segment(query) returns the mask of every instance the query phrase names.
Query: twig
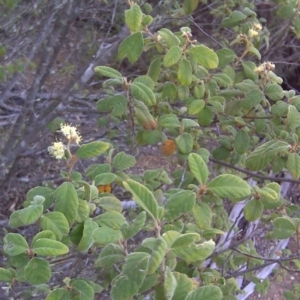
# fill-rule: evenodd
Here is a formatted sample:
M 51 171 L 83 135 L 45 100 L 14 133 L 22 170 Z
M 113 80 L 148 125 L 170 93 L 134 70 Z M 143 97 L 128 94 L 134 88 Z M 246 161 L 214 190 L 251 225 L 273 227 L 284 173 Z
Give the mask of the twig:
M 228 163 L 216 160 L 212 158 L 209 158 L 210 161 L 217 164 L 225 166 L 229 168 L 234 169 L 238 171 L 248 175 L 252 177 L 260 178 L 260 179 L 273 181 L 278 182 L 288 182 L 293 183 L 300 184 L 300 180 L 296 180 L 291 178 L 284 178 L 271 176 L 267 176 L 244 169 L 240 167 L 235 166 Z

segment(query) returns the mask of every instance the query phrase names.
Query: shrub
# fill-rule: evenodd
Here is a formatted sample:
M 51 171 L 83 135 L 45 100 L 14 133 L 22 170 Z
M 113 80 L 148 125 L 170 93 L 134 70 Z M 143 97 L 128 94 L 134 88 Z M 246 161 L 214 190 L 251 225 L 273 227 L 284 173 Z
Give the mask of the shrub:
M 299 233 L 300 219 L 294 214 L 299 208 L 282 198 L 280 185 L 267 173 L 288 170 L 294 179 L 289 180 L 299 183 L 300 169 L 299 143 L 300 113 L 300 97 L 292 90 L 285 90 L 281 87 L 282 79 L 274 73 L 275 65 L 271 62 L 253 63 L 262 58 L 258 47 L 268 37 L 251 4 L 222 14 L 221 26 L 232 30 L 232 40 L 220 40 L 221 48 L 217 49 L 198 43 L 187 23 L 178 30 L 166 28 L 152 31 L 153 18 L 149 13 L 150 5 L 141 6 L 129 0 L 129 7 L 125 12 L 125 22 L 131 33 L 119 46 L 118 53 L 119 59 L 126 59 L 133 65 L 146 50 L 150 59 L 147 72 L 130 80 L 114 68 L 107 66 L 96 66 L 96 75 L 107 78 L 102 84 L 108 95 L 96 103 L 97 109 L 110 117 L 110 122 L 101 121 L 109 128 L 113 124 L 126 124 L 132 133 L 130 142 L 133 150 L 136 143 L 141 147 L 162 142 L 161 151 L 163 155 L 171 155 L 175 152 L 182 167 L 170 176 L 162 169 L 148 170 L 141 174 L 126 172 L 136 164 L 135 156 L 122 152 L 115 153 L 111 141 L 95 141 L 84 144 L 78 128 L 62 123 L 60 131 L 64 137 L 63 142 L 55 142 L 48 150 L 55 158 L 66 160 L 66 171 L 61 173 L 65 181 L 55 188 L 38 186 L 28 192 L 23 208 L 12 213 L 9 221 L 12 228 L 36 224 L 37 233 L 31 238 L 15 232 L 5 234 L 3 250 L 9 259 L 5 268 L 0 268 L 0 279 L 10 285 L 25 281 L 32 285 L 45 288 L 48 294 L 46 299 L 92 299 L 104 289 L 109 291 L 111 299 L 142 299 L 148 295 L 154 299 L 233 299 L 240 293 L 236 277 L 246 274 L 246 280 L 255 280 L 255 271 L 275 262 L 285 263 L 295 257 L 290 255 L 279 258 L 260 256 L 251 240 L 252 234 L 237 238 L 238 221 L 229 219 L 225 206 L 244 202 L 243 215 L 248 222 L 262 221 L 265 237 L 275 240 L 288 238 Z M 97 255 L 94 265 L 99 278 L 64 278 L 53 286 L 47 286 L 56 271 L 50 267 L 71 258 L 70 251 L 75 255 Z M 136 204 L 135 210 L 128 214 L 123 212 L 123 204 L 111 191 L 112 185 L 130 193 Z M 103 163 L 91 164 L 82 174 L 74 169 L 79 160 L 88 160 L 98 156 L 105 157 Z M 186 0 L 176 13 L 180 16 L 193 14 L 198 5 L 198 1 Z M 251 185 L 244 174 L 262 180 Z M 289 4 L 280 7 L 280 12 L 291 8 Z M 292 23 L 296 31 L 297 16 L 293 16 Z M 215 15 L 221 14 L 220 8 L 214 11 Z M 220 243 L 220 238 L 226 234 L 227 238 Z M 215 164 L 229 168 L 214 168 Z M 239 269 L 247 264 L 247 270 Z

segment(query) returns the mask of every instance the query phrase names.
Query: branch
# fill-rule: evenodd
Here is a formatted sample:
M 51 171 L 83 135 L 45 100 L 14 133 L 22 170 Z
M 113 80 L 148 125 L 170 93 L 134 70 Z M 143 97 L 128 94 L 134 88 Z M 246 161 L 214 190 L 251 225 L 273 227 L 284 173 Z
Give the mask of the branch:
M 210 161 L 216 164 L 222 165 L 232 169 L 234 169 L 245 174 L 250 175 L 248 176 L 259 178 L 264 180 L 268 180 L 278 182 L 288 182 L 293 183 L 300 184 L 300 180 L 296 180 L 291 178 L 284 178 L 271 176 L 267 176 L 257 173 L 244 169 L 240 167 L 235 166 L 228 163 L 216 160 L 212 158 L 209 158 Z

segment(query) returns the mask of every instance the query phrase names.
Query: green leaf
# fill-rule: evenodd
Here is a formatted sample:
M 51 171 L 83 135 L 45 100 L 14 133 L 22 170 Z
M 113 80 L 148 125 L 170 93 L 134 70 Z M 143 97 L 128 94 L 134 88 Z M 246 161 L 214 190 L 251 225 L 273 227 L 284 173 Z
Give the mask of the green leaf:
M 166 266 L 166 269 L 164 275 L 164 292 L 166 299 L 170 300 L 173 299 L 174 294 L 177 286 L 177 282 L 175 277 L 168 266 Z
M 261 102 L 264 98 L 264 96 L 261 90 L 255 89 L 251 89 L 253 90 L 248 91 L 245 96 L 245 100 L 242 103 L 242 107 L 247 110 L 249 110 L 256 106 L 257 105 L 261 103 Z
M 203 286 L 196 289 L 189 293 L 185 300 L 197 300 L 202 299 L 219 300 L 223 299 L 223 295 L 222 290 L 218 287 L 214 285 L 206 285 L 208 286 Z
M 169 197 L 165 205 L 165 212 L 164 216 L 168 221 L 173 220 L 177 218 L 181 215 L 190 212 L 195 204 L 196 194 L 190 191 L 180 191 L 176 193 Z
M 177 98 L 177 90 L 176 85 L 172 82 L 166 82 L 163 87 L 161 97 L 162 95 L 162 99 L 168 98 L 175 101 Z
M 181 57 L 183 51 L 181 47 L 177 46 L 174 46 L 168 50 L 163 59 L 163 64 L 165 67 L 169 67 L 177 63 Z
M 131 32 L 135 32 L 139 30 L 141 26 L 143 14 L 140 8 L 137 4 L 133 4 L 130 9 L 126 10 L 125 11 L 125 22 L 127 26 L 130 30 Z
M 78 246 L 83 236 L 84 223 L 79 223 L 73 227 L 71 232 L 70 233 L 70 238 L 71 242 Z
M 201 186 L 207 182 L 208 176 L 208 170 L 207 166 L 205 162 L 201 156 L 195 153 L 190 153 L 188 157 L 188 162 L 189 168 L 191 172 L 195 177 Z
M 284 95 L 283 92 L 283 90 L 281 86 L 277 84 L 269 84 L 266 89 L 265 92 L 266 96 L 267 96 L 272 100 L 277 101 L 282 99 Z
M 300 113 L 298 111 L 295 106 L 291 105 L 288 106 L 287 121 L 287 125 L 292 129 L 294 129 L 300 126 Z
M 56 240 L 56 237 L 52 231 L 48 230 L 44 230 L 42 231 L 41 231 L 35 235 L 32 241 L 32 245 L 33 244 L 39 239 L 44 238 L 55 240 Z
M 122 204 L 120 200 L 114 196 L 104 196 L 97 200 L 97 205 L 103 208 L 104 210 L 109 211 L 113 211 L 122 212 L 123 208 L 122 209 Z
M 260 189 L 259 189 L 258 193 L 260 194 L 261 198 L 263 198 L 272 201 L 277 201 L 279 199 L 280 191 L 279 193 L 275 190 L 272 187 L 273 184 L 277 185 L 278 184 L 274 182 L 274 183 L 269 184 Z
M 210 182 L 208 183 L 207 188 L 209 191 L 218 196 L 222 198 L 231 198 L 236 199 L 245 198 L 250 195 L 251 191 L 249 184 L 241 178 L 237 176 L 229 174 L 223 174 L 216 177 Z
M 280 100 L 275 103 L 277 104 L 272 105 L 271 109 L 271 113 L 276 116 L 280 117 L 285 116 L 287 115 L 288 111 L 289 104 L 283 101 Z
M 202 46 L 196 46 L 189 49 L 188 52 L 192 58 L 192 59 L 198 63 L 202 66 L 209 69 L 213 69 L 218 67 L 219 61 L 217 54 L 211 49 L 205 46 L 201 45 Z
M 192 68 L 190 62 L 186 59 L 181 59 L 179 63 L 177 76 L 179 83 L 183 86 L 187 86 L 191 84 L 192 80 Z
M 179 85 L 177 88 L 178 99 L 183 101 L 187 99 L 190 95 L 190 91 L 188 86 L 185 86 Z
M 255 63 L 254 63 L 250 61 L 244 61 L 246 62 L 242 62 L 242 64 L 246 78 L 252 80 L 254 82 L 256 82 L 258 78 L 258 74 L 254 71 L 256 67 Z
M 98 66 L 94 68 L 95 73 L 96 73 L 103 76 L 111 78 L 122 78 L 122 74 L 118 72 L 118 71 L 112 68 L 105 66 Z
M 216 81 L 220 87 L 228 87 L 232 85 L 232 81 L 230 77 L 228 75 L 224 74 L 216 74 L 214 75 L 213 75 L 212 79 Z
M 95 263 L 95 267 L 102 267 L 106 269 L 108 269 L 114 265 L 115 263 L 123 260 L 125 256 L 124 257 L 124 252 L 122 247 L 118 245 L 114 244 L 108 244 L 108 245 L 104 247 Z
M 188 246 L 179 246 L 174 248 L 172 247 L 173 250 L 176 255 L 185 260 L 188 262 L 194 262 L 204 260 L 210 255 L 213 253 L 215 247 L 215 243 L 211 240 L 197 245 L 193 243 Z
M 115 95 L 111 97 L 107 99 L 108 98 L 105 98 L 106 102 L 106 108 L 104 111 L 111 111 L 111 115 L 117 117 L 125 115 L 127 112 L 127 98 L 123 95 Z M 96 105 L 98 110 L 101 111 L 102 111 L 104 110 L 99 108 L 100 105 L 102 100 L 99 100 Z
M 193 216 L 196 224 L 198 228 L 202 230 L 209 229 L 211 226 L 212 216 L 212 212 L 208 204 L 201 202 L 200 202 L 194 206 L 193 209 Z
M 241 12 L 236 10 L 230 13 L 229 17 L 226 17 L 222 20 L 221 25 L 222 26 L 229 28 L 233 27 L 237 25 L 239 25 L 239 23 L 247 18 L 247 16 Z
M 146 187 L 139 183 L 133 180 L 129 179 L 125 181 L 124 180 L 123 184 L 126 190 L 132 193 L 134 201 L 141 207 L 155 220 L 158 218 L 158 208 L 156 200 L 154 196 Z
M 93 217 L 93 221 L 97 223 L 100 226 L 106 226 L 111 228 L 115 230 L 120 230 L 122 226 L 126 221 L 126 218 L 121 213 L 114 211 L 109 211 L 99 215 L 94 218 Z
M 26 200 L 24 204 L 24 207 L 28 205 L 25 204 L 43 204 L 41 203 L 35 203 L 35 200 L 34 200 L 36 196 L 41 196 L 45 198 L 45 201 L 43 202 L 44 208 L 44 210 L 48 209 L 53 202 L 54 198 L 53 196 L 54 194 L 54 189 L 53 189 L 46 187 L 42 187 L 38 186 L 34 188 L 33 188 L 28 191 L 26 196 Z
M 120 59 L 123 59 L 127 57 L 130 63 L 135 63 L 139 58 L 142 53 L 144 44 L 143 39 L 142 33 L 140 32 L 135 32 L 137 33 L 132 34 L 122 41 L 119 47 L 118 52 Z
M 266 167 L 278 154 L 286 152 L 290 147 L 291 146 L 287 143 L 283 141 L 272 140 L 258 147 L 250 154 L 246 160 L 246 167 L 253 171 L 257 171 L 262 169 Z
M 273 220 L 274 228 L 272 232 L 272 237 L 275 239 L 285 239 L 290 237 L 295 234 L 296 229 L 295 225 L 291 219 L 287 217 L 279 217 Z
M 25 277 L 26 279 L 30 284 L 37 285 L 41 284 L 46 283 L 50 280 L 51 276 L 51 270 L 48 261 L 44 260 L 45 259 L 37 258 L 36 257 L 31 259 L 25 268 Z
M 45 300 L 70 300 L 70 295 L 68 291 L 64 288 L 56 288 L 55 290 L 51 291 L 48 295 Z
M 89 203 L 85 200 L 83 200 L 79 199 L 78 212 L 77 211 L 76 221 L 81 223 L 82 222 L 89 218 L 90 212 L 90 207 Z
M 145 278 L 148 267 L 150 255 L 146 253 L 140 252 L 135 252 L 129 254 L 126 258 L 126 260 L 122 270 L 121 274 L 114 278 L 111 284 L 111 291 L 110 295 L 112 300 L 120 300 L 131 299 L 137 293 Z
M 184 0 L 183 7 L 184 10 L 186 15 L 188 15 L 192 13 L 198 6 L 199 2 L 199 0 Z
M 250 222 L 252 222 L 260 218 L 262 215 L 264 207 L 261 201 L 255 199 L 251 199 L 253 200 L 248 201 L 244 208 L 244 215 L 246 220 Z
M 280 17 L 284 19 L 289 19 L 293 16 L 295 12 L 295 8 L 293 3 L 288 3 L 290 4 L 282 5 L 277 12 Z
M 230 49 L 226 48 L 219 49 L 216 53 L 218 57 L 219 61 L 218 67 L 221 68 L 226 66 L 234 61 L 236 57 L 236 55 L 234 51 Z
M 181 122 L 182 124 L 182 128 L 186 129 L 188 128 L 195 127 L 199 127 L 199 125 L 196 121 L 189 119 L 183 118 Z
M 148 70 L 147 75 L 148 76 L 155 82 L 158 80 L 161 70 L 161 59 L 160 57 L 156 57 L 151 63 Z
M 161 116 L 160 116 L 158 120 L 159 125 L 163 127 L 170 128 L 177 128 L 181 126 L 180 122 L 177 116 L 173 114 L 165 114 Z
M 289 153 L 287 161 L 286 166 L 289 171 L 294 179 L 299 179 L 300 175 L 300 158 L 299 154 L 295 153 Z
M 132 221 L 132 224 L 124 223 L 122 226 L 121 231 L 124 239 L 126 239 L 126 240 L 132 237 L 138 233 L 143 227 L 145 223 L 146 219 L 146 213 L 147 212 L 143 211 Z
M 110 228 L 106 226 L 103 226 L 93 231 L 92 236 L 92 237 L 95 242 L 96 243 L 101 246 L 104 246 L 110 243 L 115 243 L 119 241 L 122 237 L 121 233 L 119 230 L 115 230 Z
M 139 289 L 138 293 L 140 294 L 150 290 L 153 287 L 157 284 L 159 276 L 157 273 L 153 273 L 155 274 L 148 274 L 146 275 L 144 280 L 142 284 Z
M 56 200 L 55 207 L 55 211 L 58 211 L 64 214 L 68 221 L 70 226 L 73 223 L 77 215 L 78 205 L 79 205 L 78 200 L 78 196 L 73 184 L 69 183 L 70 182 L 65 182 L 57 188 L 55 192 Z
M 43 230 L 49 230 L 53 232 L 57 239 L 57 240 L 61 240 L 63 236 L 64 236 L 68 235 L 69 231 L 69 224 L 67 219 L 63 213 L 56 211 L 42 215 L 40 223 L 42 231 Z
M 192 101 L 188 107 L 188 114 L 193 115 L 195 115 L 199 113 L 205 106 L 205 101 L 203 100 L 196 100 Z
M 126 170 L 132 167 L 136 164 L 136 160 L 134 156 L 126 154 L 125 152 L 120 152 L 114 157 L 113 162 L 113 167 L 120 170 Z
M 184 233 L 186 234 L 182 234 L 176 238 L 173 242 L 170 247 L 174 248 L 178 247 L 182 247 L 191 245 L 192 243 L 197 242 L 200 240 L 200 235 L 196 233 Z
M 141 83 L 145 85 L 152 90 L 153 90 L 155 86 L 155 82 L 152 79 L 152 78 L 146 75 L 142 75 L 137 77 L 133 80 L 133 82 L 137 82 Z
M 83 234 L 82 232 L 82 237 L 78 245 L 78 250 L 82 252 L 86 252 L 94 243 L 93 233 L 99 228 L 98 224 L 92 220 L 91 219 L 87 219 L 84 223 Z
M 209 126 L 213 120 L 213 115 L 212 111 L 208 107 L 204 107 L 198 114 L 198 121 L 201 126 Z
M 58 241 L 46 238 L 42 238 L 35 241 L 32 247 L 33 251 L 38 255 L 45 256 L 57 256 L 66 254 L 69 252 L 69 248 L 64 244 Z
M 254 54 L 260 61 L 261 59 L 261 55 L 258 49 L 251 44 L 249 48 L 249 52 Z
M 158 31 L 158 32 L 161 38 L 162 37 L 164 41 L 165 41 L 168 48 L 171 48 L 175 46 L 179 46 L 180 42 L 179 38 L 174 34 L 173 33 L 173 32 L 166 28 L 163 28 Z
M 18 219 L 22 224 L 19 225 L 27 225 L 32 224 L 38 220 L 42 214 L 43 212 L 43 205 L 29 205 L 29 206 L 20 210 L 13 212 L 18 215 Z M 19 224 L 14 224 L 17 225 Z
M 110 184 L 115 181 L 115 180 L 117 177 L 115 174 L 111 173 L 104 173 L 97 175 L 94 179 L 94 184 L 97 186 L 102 185 L 106 185 Z
M 189 154 L 192 150 L 194 142 L 192 137 L 191 134 L 187 133 L 184 133 L 180 135 L 175 139 L 177 146 L 181 153 L 185 154 Z
M 93 287 L 84 280 L 82 280 L 74 279 L 76 280 L 72 280 L 70 286 L 71 284 L 72 289 L 71 290 L 71 297 L 72 299 L 87 300 L 93 300 L 94 298 L 94 291 Z
M 162 262 L 164 258 L 168 247 L 167 244 L 163 238 L 158 238 L 156 239 L 155 239 L 154 243 L 151 248 L 152 251 L 151 254 L 149 262 L 149 265 L 147 273 L 149 274 L 153 274 L 155 272 Z M 147 247 L 147 239 L 145 239 L 142 244 L 143 246 Z
M 130 90 L 133 97 L 143 102 L 148 106 L 152 106 L 156 104 L 156 99 L 155 95 L 151 89 L 142 83 L 140 82 L 133 82 L 130 86 Z
M 5 269 L 1 267 L 0 268 L 0 281 L 5 282 L 12 282 L 12 281 L 15 277 L 15 270 L 13 269 Z
M 234 146 L 237 153 L 242 154 L 246 153 L 250 146 L 250 138 L 248 134 L 245 130 L 239 130 L 235 137 Z
M 190 278 L 185 274 L 177 272 L 173 272 L 173 274 L 176 280 L 177 284 L 172 300 L 179 300 L 186 299 L 186 297 L 190 291 L 192 291 L 194 288 L 194 283 L 193 278 Z
M 8 254 L 10 256 L 16 256 L 23 253 L 29 249 L 27 242 L 23 236 L 19 234 L 15 233 L 8 233 L 4 238 L 4 243 L 3 248 L 4 252 Z
M 93 158 L 102 154 L 109 148 L 109 144 L 104 142 L 99 141 L 95 141 L 90 143 L 81 145 L 76 152 L 76 154 L 79 158 L 84 159 L 88 159 Z

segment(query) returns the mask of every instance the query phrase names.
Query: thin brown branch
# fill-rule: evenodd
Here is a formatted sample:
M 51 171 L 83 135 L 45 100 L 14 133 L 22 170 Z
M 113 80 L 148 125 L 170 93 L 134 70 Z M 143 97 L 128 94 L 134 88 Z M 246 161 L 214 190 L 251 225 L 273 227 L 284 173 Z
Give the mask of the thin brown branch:
M 255 178 L 259 178 L 264 180 L 268 180 L 278 182 L 289 182 L 293 183 L 300 184 L 300 180 L 297 180 L 289 178 L 284 178 L 272 176 L 267 176 L 257 173 L 253 172 L 243 168 L 232 165 L 228 163 L 216 160 L 212 158 L 208 159 L 213 163 L 218 164 L 236 170 L 240 172 L 248 175 Z

